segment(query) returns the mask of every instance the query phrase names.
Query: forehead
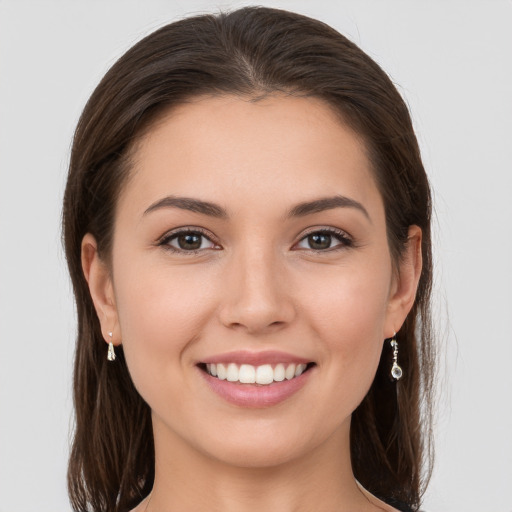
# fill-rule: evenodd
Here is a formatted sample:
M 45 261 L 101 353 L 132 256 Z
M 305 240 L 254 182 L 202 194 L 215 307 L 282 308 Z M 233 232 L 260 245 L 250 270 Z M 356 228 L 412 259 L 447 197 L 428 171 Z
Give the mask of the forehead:
M 288 198 L 305 200 L 315 196 L 337 193 L 354 196 L 358 201 L 370 201 L 377 191 L 363 141 L 349 128 L 341 122 L 341 118 L 322 100 L 309 97 L 295 97 L 274 94 L 257 101 L 236 96 L 199 97 L 172 109 L 160 118 L 142 138 L 134 154 L 132 175 L 123 199 L 131 204 L 141 201 L 141 208 L 164 194 L 203 196 L 207 201 L 213 194 L 217 200 L 233 204 L 239 200 L 240 206 L 257 197 L 277 201 L 276 205 Z

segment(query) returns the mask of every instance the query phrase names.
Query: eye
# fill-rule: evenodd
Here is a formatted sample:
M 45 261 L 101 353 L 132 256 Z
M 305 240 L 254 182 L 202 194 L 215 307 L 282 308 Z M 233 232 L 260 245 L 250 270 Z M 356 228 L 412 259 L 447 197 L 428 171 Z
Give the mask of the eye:
M 217 249 L 218 247 L 209 237 L 199 230 L 193 230 L 187 229 L 165 235 L 159 242 L 158 245 L 163 247 L 168 250 L 175 252 L 194 254 L 207 249 Z
M 317 251 L 325 252 L 329 250 L 335 250 L 353 246 L 353 241 L 346 233 L 341 230 L 332 228 L 328 229 L 324 229 L 311 232 L 301 239 L 296 247 Z

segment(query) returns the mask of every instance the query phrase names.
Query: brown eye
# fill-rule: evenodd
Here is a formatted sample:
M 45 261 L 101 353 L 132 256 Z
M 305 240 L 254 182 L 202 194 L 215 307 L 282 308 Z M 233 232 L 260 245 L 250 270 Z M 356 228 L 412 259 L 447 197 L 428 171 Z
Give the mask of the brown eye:
M 208 236 L 199 231 L 184 230 L 186 231 L 182 231 L 176 232 L 165 237 L 159 242 L 159 245 L 173 252 L 194 254 L 207 249 L 212 249 L 219 248 L 210 239 Z
M 298 248 L 322 252 L 332 251 L 349 247 L 353 247 L 353 242 L 349 235 L 342 231 L 337 229 L 332 228 L 330 229 L 324 229 L 307 234 L 304 238 L 301 239 L 297 245 Z
M 317 250 L 328 249 L 331 245 L 331 235 L 322 233 L 310 234 L 307 238 L 310 246 L 310 248 Z
M 202 235 L 193 233 L 187 233 L 178 235 L 176 239 L 178 244 L 179 248 L 183 250 L 196 250 L 201 248 L 202 242 Z

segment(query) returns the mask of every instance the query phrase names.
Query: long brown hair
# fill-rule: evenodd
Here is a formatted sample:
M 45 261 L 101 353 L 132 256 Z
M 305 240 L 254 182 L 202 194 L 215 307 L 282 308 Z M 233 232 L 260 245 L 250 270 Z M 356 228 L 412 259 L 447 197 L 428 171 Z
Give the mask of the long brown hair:
M 205 94 L 237 94 L 256 99 L 276 91 L 322 98 L 364 141 L 385 206 L 389 246 L 394 261 L 398 263 L 407 242 L 408 227 L 415 224 L 422 229 L 423 268 L 414 305 L 398 335 L 401 364 L 407 372 L 400 382 L 389 381 L 391 352 L 386 342 L 372 387 L 351 418 L 351 450 L 354 475 L 365 488 L 388 503 L 404 503 L 416 510 L 430 473 L 432 396 L 434 350 L 430 311 L 432 272 L 430 223 L 431 211 L 430 190 L 407 107 L 387 75 L 361 49 L 324 23 L 291 12 L 250 6 L 228 13 L 190 17 L 167 25 L 138 42 L 113 65 L 92 94 L 80 118 L 74 138 L 63 210 L 63 238 L 76 300 L 78 327 L 74 374 L 74 399 L 76 423 L 68 470 L 69 495 L 74 511 L 125 512 L 138 504 L 151 490 L 154 478 L 154 449 L 150 410 L 133 386 L 120 346 L 115 364 L 107 362 L 104 340 L 81 267 L 81 240 L 88 231 L 96 237 L 100 257 L 109 262 L 117 198 L 130 170 L 131 153 L 143 132 L 150 128 L 156 117 L 194 96 Z

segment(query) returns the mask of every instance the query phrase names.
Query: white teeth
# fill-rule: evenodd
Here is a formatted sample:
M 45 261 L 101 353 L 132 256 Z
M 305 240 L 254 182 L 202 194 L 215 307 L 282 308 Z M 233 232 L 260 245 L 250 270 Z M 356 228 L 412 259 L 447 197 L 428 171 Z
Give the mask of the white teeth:
M 295 377 L 299 376 L 303 373 L 306 368 L 306 364 L 298 364 L 295 371 Z
M 285 377 L 287 380 L 291 380 L 295 375 L 296 365 L 293 364 L 289 364 L 286 369 L 285 372 Z
M 226 367 L 222 364 L 218 364 L 216 365 L 212 364 L 212 367 L 216 366 L 216 370 L 217 376 L 220 380 L 225 380 L 227 372 L 226 371 Z
M 244 364 L 240 366 L 239 375 L 239 381 L 242 383 L 255 383 L 256 381 L 256 370 L 254 366 Z
M 284 380 L 285 378 L 285 368 L 283 364 L 278 364 L 274 369 L 274 380 L 279 382 Z
M 226 380 L 230 382 L 238 382 L 246 384 L 254 384 L 267 385 L 273 382 L 280 382 L 286 379 L 290 380 L 301 375 L 308 366 L 305 364 L 290 364 L 286 365 L 282 363 L 277 364 L 274 368 L 269 364 L 260 365 L 256 367 L 248 364 L 243 364 L 239 366 L 235 363 L 223 364 L 218 364 L 208 363 L 205 368 L 209 374 L 216 377 L 221 380 Z
M 256 370 L 256 384 L 269 384 L 273 382 L 274 378 L 274 373 L 271 365 L 267 364 L 267 365 L 258 366 Z
M 230 363 L 227 368 L 226 379 L 227 380 L 231 382 L 235 382 L 239 380 L 239 370 L 237 365 L 233 363 Z

